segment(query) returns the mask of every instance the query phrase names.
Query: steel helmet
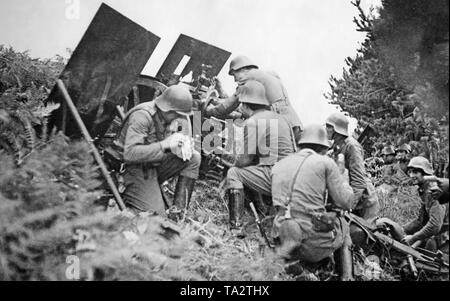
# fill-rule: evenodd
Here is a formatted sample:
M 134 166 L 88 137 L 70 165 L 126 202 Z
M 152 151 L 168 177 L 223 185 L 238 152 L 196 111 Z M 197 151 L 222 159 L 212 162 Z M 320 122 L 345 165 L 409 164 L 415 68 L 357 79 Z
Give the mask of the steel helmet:
M 327 124 L 333 126 L 335 132 L 348 137 L 349 135 L 348 130 L 349 122 L 346 116 L 342 113 L 334 113 L 327 118 L 326 123 Z
M 421 169 L 425 174 L 429 175 L 433 175 L 434 171 L 433 170 L 430 162 L 425 158 L 421 156 L 419 156 L 411 159 L 408 165 L 408 168 L 414 168 Z
M 160 110 L 164 112 L 174 111 L 181 115 L 193 115 L 192 109 L 193 103 L 193 99 L 191 94 L 186 86 L 179 85 L 175 85 L 166 89 L 160 96 L 155 99 L 155 103 Z
M 396 152 L 403 151 L 404 151 L 409 154 L 409 152 L 410 154 L 412 150 L 410 145 L 405 143 L 406 144 L 403 144 L 396 149 Z
M 383 148 L 382 155 L 395 155 L 396 152 L 395 151 L 394 147 L 392 145 L 388 145 Z
M 327 133 L 323 125 L 313 124 L 305 127 L 300 140 L 298 144 L 300 145 L 305 144 L 315 144 L 323 146 L 330 148 L 330 144 L 328 139 L 327 137 Z
M 270 106 L 270 103 L 266 97 L 266 93 L 263 84 L 260 83 L 256 81 L 250 80 L 243 85 L 239 87 L 238 93 L 239 101 L 242 103 L 246 103 L 257 104 L 261 105 Z
M 253 67 L 258 69 L 259 67 L 252 62 L 248 57 L 244 56 L 237 56 L 231 61 L 230 66 L 229 75 L 233 75 L 234 72 L 245 67 Z

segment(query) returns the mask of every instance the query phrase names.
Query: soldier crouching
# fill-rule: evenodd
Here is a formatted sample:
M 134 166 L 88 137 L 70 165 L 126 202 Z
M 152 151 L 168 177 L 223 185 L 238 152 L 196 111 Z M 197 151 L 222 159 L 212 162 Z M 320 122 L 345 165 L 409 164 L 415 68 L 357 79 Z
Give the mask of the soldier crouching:
M 449 211 L 448 204 L 441 205 L 432 190 L 439 190 L 438 184 L 426 180 L 425 176 L 430 176 L 434 173 L 430 163 L 426 158 L 418 156 L 412 159 L 408 166 L 408 173 L 413 180 L 413 184 L 418 186 L 418 190 L 421 201 L 421 207 L 417 218 L 405 225 L 403 229 L 406 235 L 403 238 L 403 242 L 410 245 L 418 244 L 424 245 L 426 249 L 433 251 L 442 250 L 448 254 L 449 234 Z
M 378 217 L 380 206 L 376 192 L 365 168 L 363 147 L 349 134 L 349 121 L 343 113 L 334 113 L 326 119 L 326 128 L 329 140 L 334 140 L 334 153 L 337 157 L 340 154 L 344 155 L 344 164 L 349 173 L 349 183 L 353 190 L 354 194 L 354 198 L 352 208 L 354 214 L 363 218 L 367 221 L 373 223 Z
M 244 186 L 255 192 L 265 195 L 271 196 L 271 171 L 274 164 L 281 159 L 294 152 L 296 147 L 294 135 L 288 123 L 283 116 L 270 110 L 270 104 L 266 97 L 265 89 L 263 85 L 256 81 L 248 81 L 240 88 L 239 100 L 242 104 L 241 111 L 245 117 L 248 117 L 244 124 L 244 148 L 240 154 L 238 154 L 235 165 L 228 171 L 227 180 L 228 197 L 230 217 L 230 228 L 238 237 L 245 235 L 242 229 L 243 223 L 242 219 L 244 211 Z
M 337 250 L 342 247 L 341 257 L 346 261 L 351 261 L 351 254 L 349 249 L 351 242 L 348 223 L 334 212 L 327 212 L 326 208 L 327 202 L 327 190 L 333 206 L 346 210 L 351 209 L 354 194 L 350 185 L 346 182 L 337 165 L 333 160 L 325 155 L 330 146 L 324 126 L 311 125 L 306 127 L 299 143 L 301 149 L 298 153 L 291 155 L 277 163 L 272 169 L 272 190 L 273 202 L 277 212 L 274 222 L 274 233 L 278 236 L 281 243 L 279 250 L 280 256 L 288 261 L 300 260 L 312 263 L 318 262 L 330 256 Z M 351 273 L 347 270 L 348 275 L 341 275 L 346 280 L 351 279 Z
M 128 207 L 137 212 L 151 212 L 164 216 L 168 213 L 171 218 L 177 221 L 183 216 L 189 204 L 195 183 L 198 178 L 201 159 L 200 154 L 191 148 L 189 137 L 180 133 L 176 133 L 166 137 L 171 122 L 183 116 L 187 117 L 192 114 L 192 97 L 187 88 L 178 85 L 170 87 L 154 101 L 141 104 L 130 111 L 125 118 L 122 129 L 119 135 L 118 143 L 123 149 L 123 158 L 126 169 L 124 175 L 125 189 L 123 196 Z M 175 191 L 174 204 L 167 213 L 161 192 L 160 184 L 177 175 L 179 176 Z M 184 149 L 189 149 L 189 154 L 182 154 Z

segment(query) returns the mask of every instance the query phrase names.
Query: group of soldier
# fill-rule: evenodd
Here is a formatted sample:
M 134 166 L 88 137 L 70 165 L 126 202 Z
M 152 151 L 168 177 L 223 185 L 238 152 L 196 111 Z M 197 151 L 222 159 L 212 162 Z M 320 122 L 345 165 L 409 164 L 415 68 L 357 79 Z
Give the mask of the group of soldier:
M 383 149 L 381 154 L 383 163 L 381 179 L 380 183 L 390 184 L 397 185 L 407 184 L 411 181 L 408 175 L 408 167 L 412 150 L 410 145 L 405 143 L 395 148 L 394 146 L 390 145 L 386 145 Z
M 397 186 L 402 185 L 413 185 L 418 186 L 418 191 L 421 202 L 421 207 L 417 218 L 405 225 L 401 231 L 397 235 L 402 238 L 402 241 L 410 245 L 418 244 L 424 244 L 427 249 L 434 251 L 441 249 L 448 251 L 448 204 L 448 179 L 440 179 L 435 177 L 432 165 L 426 157 L 420 156 L 411 158 L 412 149 L 409 144 L 403 144 L 395 148 L 391 145 L 387 145 L 383 148 L 382 153 L 383 166 L 380 184 L 385 184 Z
M 259 195 L 268 196 L 272 201 L 270 205 L 274 213 L 272 237 L 279 243 L 279 254 L 287 260 L 299 259 L 310 262 L 317 262 L 332 255 L 336 250 L 348 248 L 351 244 L 349 224 L 329 208 L 349 210 L 371 223 L 376 223 L 380 208 L 375 189 L 365 169 L 363 147 L 349 134 L 349 119 L 342 113 L 332 114 L 325 122 L 304 127 L 292 106 L 290 100 L 279 76 L 273 72 L 263 71 L 247 57 L 239 56 L 232 60 L 229 72 L 237 84 L 236 92 L 229 97 L 223 90 L 218 80 L 216 86 L 220 99 L 203 107 L 202 113 L 208 117 L 225 118 L 237 110 L 245 120 L 244 127 L 243 151 L 236 155 L 234 166 L 228 170 L 226 181 L 230 230 L 239 237 L 245 236 L 243 221 L 245 206 L 245 191 L 249 190 Z M 125 189 L 123 196 L 131 211 L 136 213 L 148 211 L 179 221 L 186 213 L 199 171 L 202 156 L 194 150 L 185 153 L 189 143 L 183 133 L 166 134 L 173 120 L 192 115 L 193 100 L 189 91 L 184 85 L 175 85 L 168 88 L 153 101 L 142 103 L 127 114 L 117 143 L 121 148 L 125 165 L 124 178 Z M 448 206 L 439 204 L 429 191 L 429 183 L 423 177 L 434 173 L 428 161 L 421 157 L 414 158 L 405 165 L 401 146 L 397 151 L 398 162 L 389 172 L 408 172 L 418 186 L 423 205 L 418 219 L 405 227 L 404 242 L 411 243 L 420 240 L 424 242 L 440 235 L 446 221 L 448 226 Z M 167 208 L 160 187 L 161 183 L 178 175 L 172 207 Z M 386 151 L 386 163 L 390 160 L 394 153 Z M 255 145 L 253 152 L 248 145 Z

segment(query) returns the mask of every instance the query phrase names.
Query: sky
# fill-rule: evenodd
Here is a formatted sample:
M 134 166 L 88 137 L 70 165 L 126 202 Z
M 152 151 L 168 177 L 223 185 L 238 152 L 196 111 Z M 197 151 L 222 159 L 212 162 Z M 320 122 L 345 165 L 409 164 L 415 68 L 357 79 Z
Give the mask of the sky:
M 353 19 L 358 13 L 357 9 L 347 0 L 160 0 L 0 0 L 0 43 L 20 51 L 29 50 L 31 57 L 50 58 L 58 54 L 68 57 L 67 48 L 74 50 L 103 1 L 113 8 L 161 38 L 160 42 L 142 73 L 154 76 L 175 43 L 181 33 L 232 52 L 230 60 L 237 55 L 247 55 L 262 69 L 275 71 L 280 75 L 287 90 L 294 108 L 305 125 L 313 123 L 324 123 L 326 117 L 337 110 L 335 106 L 328 104 L 323 94 L 329 91 L 328 81 L 331 75 L 340 77 L 345 66 L 344 58 L 356 55 L 356 51 L 364 39 L 364 34 L 357 32 Z M 228 75 L 228 61 L 219 76 L 230 95 L 235 89 L 233 78 Z M 379 6 L 382 0 L 361 0 L 363 9 Z

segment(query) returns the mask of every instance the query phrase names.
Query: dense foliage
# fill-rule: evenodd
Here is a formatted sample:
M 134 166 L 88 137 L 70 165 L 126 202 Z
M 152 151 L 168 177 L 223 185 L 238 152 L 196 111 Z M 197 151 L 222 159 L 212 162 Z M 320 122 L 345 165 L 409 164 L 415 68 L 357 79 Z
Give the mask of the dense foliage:
M 81 269 L 79 275 L 81 280 L 285 280 L 290 278 L 284 273 L 282 265 L 276 262 L 273 256 L 258 256 L 258 232 L 253 227 L 253 239 L 245 246 L 223 230 L 227 222 L 225 204 L 217 200 L 218 190 L 201 183 L 196 187 L 202 192 L 195 194 L 191 211 L 184 227 L 176 229 L 178 236 L 168 238 L 165 232 L 166 222 L 156 217 L 139 217 L 115 211 L 105 213 L 105 207 L 96 204 L 99 197 L 108 196 L 101 189 L 101 179 L 96 165 L 87 144 L 82 141 L 71 141 L 61 133 L 47 130 L 47 118 L 58 106 L 44 101 L 66 62 L 61 56 L 50 60 L 31 59 L 27 53 L 20 53 L 0 45 L 0 280 L 70 280 L 67 275 L 70 255 L 76 255 L 80 259 Z
M 227 231 L 227 205 L 214 184 L 199 181 L 186 221 L 174 228 L 158 217 L 141 216 L 135 217 L 113 211 L 105 214 L 103 207 L 95 206 L 95 200 L 106 194 L 101 189 L 101 179 L 87 143 L 72 140 L 47 128 L 47 118 L 59 105 L 44 102 L 66 62 L 60 55 L 52 59 L 32 59 L 27 52 L 21 53 L 0 45 L 0 280 L 67 280 L 67 256 L 76 255 L 82 260 L 80 280 L 292 280 L 279 260 L 269 252 L 262 254 L 264 244 L 252 217 L 245 213 L 247 240 L 238 240 Z M 358 30 L 366 32 L 368 36 L 355 57 L 346 59 L 347 66 L 341 79 L 331 77 L 331 89 L 328 98 L 352 116 L 357 117 L 361 128 L 370 124 L 378 134 L 370 142 L 378 148 L 384 143 L 398 144 L 410 141 L 416 154 L 422 153 L 432 158 L 435 165 L 448 159 L 448 130 L 441 125 L 448 120 L 448 1 L 408 1 L 404 0 L 386 1 L 378 17 L 363 14 L 358 0 L 354 4 L 360 11 L 360 16 L 355 21 Z M 382 215 L 403 223 L 415 216 L 418 204 L 415 189 L 408 187 L 399 189 L 397 194 L 381 192 Z M 330 279 L 336 276 L 333 270 L 321 271 L 316 270 L 314 279 Z M 387 274 L 387 280 L 398 279 Z M 360 275 L 355 275 L 358 279 L 365 279 Z
M 65 64 L 65 60 L 60 56 L 48 60 L 32 59 L 26 52 L 20 53 L 0 45 L 0 164 L 1 168 L 0 179 L 0 280 L 39 279 L 45 275 L 42 271 L 51 255 L 61 253 L 61 246 L 70 241 L 72 229 L 69 225 L 64 228 L 68 221 L 84 215 L 93 209 L 92 204 L 100 194 L 97 168 L 86 143 L 80 142 L 71 142 L 61 134 L 47 128 L 47 118 L 59 105 L 43 103 Z
M 20 53 L 0 45 L 0 150 L 15 154 L 17 163 L 21 164 L 25 156 L 42 145 L 37 145 L 41 142 L 45 144 L 48 138 L 47 119 L 53 110 L 58 108 L 58 104 L 51 104 L 45 105 L 44 102 L 65 64 L 65 60 L 60 56 L 48 60 L 32 59 L 27 52 Z M 39 142 L 36 138 L 36 136 L 42 138 Z
M 341 78 L 331 77 L 330 82 L 331 91 L 326 96 L 332 103 L 338 105 L 351 116 L 358 119 L 359 133 L 369 124 L 375 131 L 375 135 L 365 147 L 371 153 L 373 147 L 379 152 L 386 143 L 396 146 L 406 142 L 413 146 L 413 155 L 423 155 L 430 159 L 441 176 L 448 167 L 448 37 L 448 1 L 383 1 L 383 6 L 376 17 L 372 10 L 368 15 L 360 8 L 360 1 L 356 0 L 353 4 L 359 11 L 359 17 L 354 20 L 358 31 L 365 32 L 367 36 L 354 58 L 346 58 L 346 65 Z

